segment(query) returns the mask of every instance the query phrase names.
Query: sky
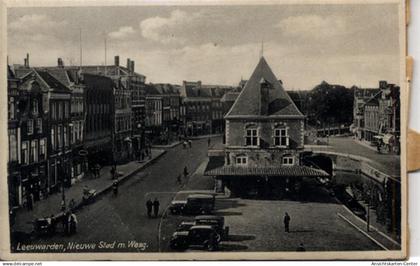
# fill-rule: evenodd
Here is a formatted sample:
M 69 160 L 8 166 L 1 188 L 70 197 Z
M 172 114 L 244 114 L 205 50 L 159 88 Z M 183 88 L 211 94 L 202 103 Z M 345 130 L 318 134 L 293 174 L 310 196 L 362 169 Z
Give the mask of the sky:
M 310 89 L 325 80 L 329 83 L 348 86 L 377 87 L 379 79 L 399 84 L 399 63 L 398 10 L 396 4 L 363 4 L 343 5 L 279 5 L 249 6 L 143 6 L 24 8 L 8 8 L 8 56 L 10 64 L 23 64 L 23 58 L 30 53 L 30 66 L 47 66 L 56 65 L 58 56 L 63 58 L 65 65 L 80 65 L 80 28 L 82 43 L 82 65 L 101 65 L 105 63 L 105 38 L 107 43 L 106 64 L 113 64 L 115 54 L 120 56 L 120 64 L 125 65 L 128 57 L 135 61 L 135 71 L 146 76 L 146 82 L 181 84 L 183 80 L 200 80 L 205 84 L 237 85 L 241 78 L 248 79 L 257 64 L 262 52 L 278 79 L 282 80 L 286 89 Z

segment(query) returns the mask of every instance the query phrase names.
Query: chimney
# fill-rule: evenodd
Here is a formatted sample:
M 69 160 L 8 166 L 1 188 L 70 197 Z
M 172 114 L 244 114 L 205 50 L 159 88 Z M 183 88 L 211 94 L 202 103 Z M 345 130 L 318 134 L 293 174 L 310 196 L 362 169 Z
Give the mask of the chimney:
M 263 78 L 262 77 L 259 83 L 260 83 L 260 106 L 260 114 L 263 115 L 268 115 L 269 97 L 269 90 L 270 84 Z
M 29 53 L 27 53 L 26 58 L 26 67 L 29 67 Z
M 379 81 L 379 88 L 381 89 L 385 89 L 387 86 L 387 81 L 381 80 L 383 81 Z
M 130 72 L 131 65 L 131 61 L 130 58 L 127 58 L 127 66 L 126 66 L 129 72 Z
M 114 64 L 115 66 L 119 66 L 119 56 L 118 55 L 114 57 Z
M 61 68 L 65 66 L 64 65 L 62 58 L 58 58 L 57 61 L 58 68 L 59 67 Z
M 134 73 L 135 66 L 135 62 L 133 59 L 131 62 L 131 70 L 130 68 L 132 74 L 133 73 Z

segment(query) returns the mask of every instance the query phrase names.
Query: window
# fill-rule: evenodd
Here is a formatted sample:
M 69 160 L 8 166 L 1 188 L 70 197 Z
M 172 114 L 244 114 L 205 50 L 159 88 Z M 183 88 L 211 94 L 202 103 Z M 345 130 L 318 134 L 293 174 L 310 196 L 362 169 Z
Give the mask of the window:
M 31 141 L 31 162 L 37 162 L 38 160 L 38 155 L 37 144 L 37 140 L 33 140 L 35 141 Z
M 9 119 L 15 119 L 15 106 L 14 97 L 11 97 L 9 103 Z
M 289 142 L 288 131 L 286 127 L 282 128 L 275 128 L 274 131 L 274 145 L 277 146 L 288 146 L 289 144 Z
M 282 160 L 282 164 L 285 165 L 294 165 L 294 157 L 291 155 L 287 155 L 283 156 Z
M 63 117 L 63 104 L 64 103 L 60 102 L 58 104 L 58 119 L 60 119 L 60 121 Z
M 259 145 L 258 130 L 256 127 L 252 127 L 250 128 L 246 128 L 246 134 L 245 138 L 246 146 L 257 146 Z
M 35 99 L 33 101 L 33 114 L 37 115 L 38 113 L 38 101 L 39 100 Z
M 30 118 L 27 122 L 27 134 L 33 134 L 34 130 L 34 121 L 31 119 Z
M 56 119 L 56 107 L 55 103 L 52 103 L 51 106 L 51 117 L 52 119 Z
M 55 130 L 53 126 L 51 129 L 51 146 L 54 151 L 56 148 L 56 143 L 55 139 L 56 141 Z
M 68 137 L 67 130 L 67 126 L 64 126 L 63 128 L 64 142 L 64 146 L 67 147 L 68 147 Z
M 247 165 L 247 156 L 237 156 L 236 159 L 236 164 L 239 165 Z
M 69 118 L 69 102 L 64 102 L 64 118 Z
M 42 156 L 41 159 L 45 159 L 46 157 L 46 143 L 45 139 L 41 139 L 39 145 L 40 156 Z
M 43 119 L 39 118 L 37 120 L 37 126 L 36 124 L 37 130 L 38 133 L 42 133 L 43 129 L 42 131 L 42 120 Z
M 28 142 L 26 141 L 22 143 L 22 164 L 28 164 L 29 162 L 29 157 L 28 146 Z
M 57 144 L 58 148 L 60 148 L 61 150 L 62 146 L 62 127 L 63 126 L 59 125 L 57 131 Z
M 8 130 L 9 146 L 9 161 L 17 161 L 18 158 L 17 153 L 17 130 L 15 129 L 10 129 Z

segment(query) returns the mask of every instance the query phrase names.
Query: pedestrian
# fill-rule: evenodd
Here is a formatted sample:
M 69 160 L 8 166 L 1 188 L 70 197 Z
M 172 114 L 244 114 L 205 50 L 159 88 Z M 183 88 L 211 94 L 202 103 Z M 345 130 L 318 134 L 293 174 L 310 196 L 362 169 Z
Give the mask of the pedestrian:
M 184 141 L 183 144 L 183 149 L 186 149 L 187 145 L 187 141 Z
M 118 180 L 116 180 L 113 182 L 112 189 L 115 197 L 118 193 Z
M 160 204 L 157 198 L 155 198 L 155 200 L 153 202 L 153 206 L 154 216 L 157 217 L 159 212 L 159 208 Z
M 208 137 L 207 144 L 208 142 L 208 147 L 210 147 L 211 141 L 210 137 L 209 139 Z
M 100 165 L 98 164 L 96 164 L 95 169 L 96 178 L 99 178 L 100 174 Z
M 185 179 L 188 175 L 188 173 L 187 166 L 185 166 L 183 172 Z
M 66 212 L 63 216 L 62 221 L 63 234 L 66 235 L 68 235 L 69 231 L 69 220 L 70 212 Z
M 181 178 L 181 174 L 179 174 L 179 176 L 178 174 L 176 178 L 177 180 L 177 184 L 179 184 L 180 185 L 182 181 Z
M 111 167 L 110 173 L 111 175 L 111 179 L 115 179 L 116 169 L 114 165 Z
M 70 211 L 74 211 L 73 210 L 75 207 L 76 203 L 74 199 L 72 198 L 69 203 L 69 207 L 68 205 Z
M 188 140 L 189 148 L 192 148 L 192 141 L 190 140 Z
M 64 199 L 61 201 L 61 212 L 65 212 L 66 210 L 66 205 Z
M 302 252 L 306 251 L 305 247 L 304 247 L 303 243 L 300 243 L 297 249 L 295 250 L 298 252 Z
M 34 210 L 33 209 L 33 200 L 32 195 L 31 193 L 27 193 L 26 199 L 27 207 L 28 211 Z
M 70 213 L 68 223 L 69 221 L 69 231 L 70 235 L 75 234 L 77 231 L 77 223 L 78 223 L 76 215 L 74 213 Z
M 289 233 L 289 226 L 291 218 L 287 212 L 285 212 L 284 221 L 285 232 Z
M 150 199 L 146 202 L 147 214 L 150 219 L 151 217 L 152 210 L 153 204 L 153 203 L 151 199 Z

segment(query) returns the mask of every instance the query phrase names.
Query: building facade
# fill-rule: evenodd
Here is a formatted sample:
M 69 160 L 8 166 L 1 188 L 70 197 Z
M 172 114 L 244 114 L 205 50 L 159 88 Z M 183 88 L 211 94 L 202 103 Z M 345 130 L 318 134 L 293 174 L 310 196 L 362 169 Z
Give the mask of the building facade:
M 284 193 L 299 190 L 302 177 L 326 175 L 324 172 L 301 165 L 300 156 L 304 146 L 304 117 L 297 108 L 271 70 L 265 59 L 261 57 L 259 63 L 239 96 L 225 117 L 226 121 L 226 127 L 223 165 L 206 170 L 206 175 L 214 176 L 219 188 L 227 187 L 234 195 L 245 196 L 252 194 L 264 197 L 281 197 Z
M 20 81 L 10 67 L 8 65 L 8 81 L 7 85 L 8 95 L 8 162 L 8 176 L 7 176 L 9 196 L 9 207 L 15 207 L 23 204 L 23 193 L 20 168 L 20 138 L 21 132 L 20 128 L 18 107 L 19 101 L 19 87 Z
M 88 167 L 97 164 L 105 164 L 113 161 L 113 130 L 114 125 L 113 121 L 114 113 L 114 83 L 110 78 L 93 74 L 83 74 L 82 76 L 83 84 L 85 85 L 84 96 L 85 107 L 86 111 L 84 131 L 84 148 L 88 154 Z

